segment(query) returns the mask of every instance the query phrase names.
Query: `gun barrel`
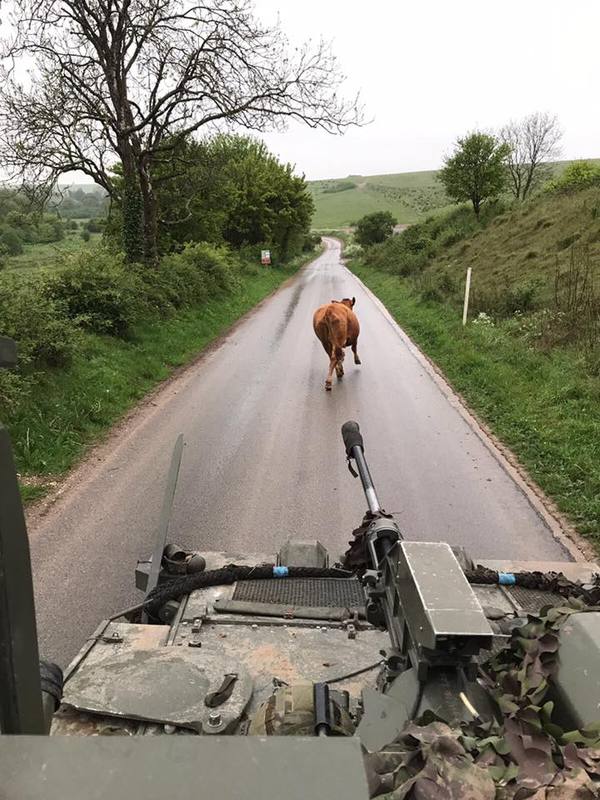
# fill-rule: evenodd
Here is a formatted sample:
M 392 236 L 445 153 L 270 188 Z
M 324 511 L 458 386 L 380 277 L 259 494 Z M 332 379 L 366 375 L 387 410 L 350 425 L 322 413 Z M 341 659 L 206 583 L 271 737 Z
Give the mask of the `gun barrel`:
M 381 508 L 367 462 L 364 455 L 364 445 L 362 435 L 358 423 L 354 421 L 348 421 L 342 427 L 342 435 L 348 459 L 354 459 L 369 508 L 372 513 L 377 513 L 381 511 Z

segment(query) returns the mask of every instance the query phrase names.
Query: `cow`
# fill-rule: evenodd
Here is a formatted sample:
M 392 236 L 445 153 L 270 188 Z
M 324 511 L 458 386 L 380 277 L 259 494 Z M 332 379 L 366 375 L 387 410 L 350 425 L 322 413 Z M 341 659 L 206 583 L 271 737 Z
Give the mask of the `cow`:
M 339 379 L 343 376 L 344 347 L 351 346 L 354 356 L 354 363 L 360 366 L 361 362 L 357 352 L 357 342 L 360 331 L 359 322 L 353 310 L 355 303 L 355 298 L 345 298 L 340 301 L 334 300 L 327 304 L 320 306 L 313 314 L 313 328 L 330 360 L 328 373 L 325 385 L 326 392 L 332 390 L 332 380 L 334 369 Z

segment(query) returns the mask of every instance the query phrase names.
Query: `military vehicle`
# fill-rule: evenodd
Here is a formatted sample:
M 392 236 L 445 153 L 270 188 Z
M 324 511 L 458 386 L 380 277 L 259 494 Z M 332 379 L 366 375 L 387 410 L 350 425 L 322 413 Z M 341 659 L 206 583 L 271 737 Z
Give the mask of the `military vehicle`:
M 361 480 L 369 509 L 339 562 L 317 541 L 287 541 L 276 554 L 191 553 L 166 542 L 184 438 L 175 443 L 153 552 L 134 569 L 141 602 L 101 622 L 63 674 L 55 665 L 39 662 L 28 542 L 8 434 L 0 428 L 0 741 L 0 793 L 3 798 L 189 798 L 347 798 L 537 798 L 596 797 L 599 784 L 600 592 L 595 563 L 526 564 L 508 561 L 472 561 L 465 552 L 441 542 L 408 541 L 381 505 L 370 473 L 358 424 L 348 421 L 341 430 L 350 472 Z M 16 352 L 10 342 L 0 340 L 0 364 L 13 364 Z

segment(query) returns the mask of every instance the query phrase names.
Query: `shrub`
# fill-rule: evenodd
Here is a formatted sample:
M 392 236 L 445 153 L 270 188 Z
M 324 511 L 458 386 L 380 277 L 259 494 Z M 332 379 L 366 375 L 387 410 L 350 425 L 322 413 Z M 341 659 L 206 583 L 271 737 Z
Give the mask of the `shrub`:
M 100 249 L 96 251 L 83 253 L 72 259 L 67 267 L 48 279 L 48 293 L 55 300 L 63 304 L 69 316 L 84 328 L 98 333 L 125 336 L 145 308 L 145 298 L 142 282 L 134 270 L 124 264 L 122 256 L 115 256 L 104 250 Z
M 204 243 L 191 243 L 186 245 L 179 255 L 180 259 L 205 277 L 208 294 L 212 296 L 225 292 L 232 292 L 239 288 L 239 280 L 235 264 L 231 254 L 225 247 L 217 247 Z
M 50 296 L 45 281 L 37 277 L 25 277 L 6 273 L 0 281 L 0 334 L 11 337 L 17 341 L 19 350 L 19 364 L 23 366 L 30 364 L 37 366 L 60 366 L 69 362 L 77 346 L 79 338 L 77 326 L 67 315 L 66 309 L 60 301 Z
M 0 419 L 4 418 L 13 411 L 24 398 L 29 388 L 30 380 L 15 370 L 0 369 Z
M 106 225 L 106 220 L 98 218 L 91 218 L 88 222 L 84 224 L 84 228 L 91 233 L 101 233 L 104 229 Z
M 90 241 L 91 235 L 89 230 L 87 229 L 83 229 L 80 234 L 83 241 L 88 242 Z
M 572 162 L 566 166 L 562 173 L 556 178 L 548 183 L 546 187 L 546 191 L 557 192 L 567 192 L 581 189 L 600 184 L 600 167 L 587 161 L 581 160 Z
M 0 234 L 0 243 L 6 251 L 8 255 L 12 256 L 21 254 L 23 251 L 23 243 L 18 231 L 11 227 L 4 227 Z
M 64 237 L 64 230 L 63 223 L 56 217 L 48 217 L 41 222 L 40 221 L 35 230 L 35 240 L 39 243 L 50 243 L 62 240 Z
M 508 283 L 502 287 L 496 287 L 492 289 L 473 291 L 471 305 L 474 311 L 479 311 L 504 317 L 513 316 L 516 312 L 526 313 L 535 308 L 539 286 L 537 282 L 532 281 L 526 283 L 512 286 Z
M 405 232 L 386 241 L 386 242 L 369 247 L 366 251 L 364 260 L 366 265 L 371 266 L 377 269 L 401 276 L 407 276 L 420 271 L 428 260 L 428 255 L 426 251 L 412 252 L 410 248 L 406 246 L 404 238 L 407 232 Z
M 345 181 L 336 181 L 325 185 L 322 189 L 322 193 L 334 193 L 346 191 L 355 188 L 356 184 L 352 181 L 347 180 Z
M 416 254 L 423 253 L 430 254 L 433 249 L 433 241 L 430 233 L 425 226 L 412 226 L 405 230 L 402 235 L 401 241 L 404 247 L 408 252 Z
M 304 235 L 302 247 L 302 252 L 310 252 L 314 250 L 317 246 L 321 244 L 321 235 L 309 233 Z
M 343 259 L 349 259 L 356 258 L 363 255 L 364 252 L 362 247 L 359 244 L 353 243 L 346 245 L 343 249 Z
M 166 313 L 175 308 L 200 304 L 210 297 L 235 291 L 239 286 L 239 267 L 228 250 L 203 243 L 192 243 L 185 246 L 182 251 L 165 257 L 155 269 L 151 270 L 144 269 L 141 275 L 151 306 L 160 313 Z
M 355 234 L 355 238 L 356 242 L 362 245 L 370 245 L 380 243 L 392 236 L 394 227 L 398 222 L 391 213 L 386 211 L 382 211 L 365 215 L 357 222 Z
M 440 303 L 445 302 L 448 297 L 453 294 L 456 288 L 455 283 L 451 275 L 445 270 L 435 272 L 428 270 L 417 280 L 417 289 L 422 300 L 426 302 L 436 302 Z

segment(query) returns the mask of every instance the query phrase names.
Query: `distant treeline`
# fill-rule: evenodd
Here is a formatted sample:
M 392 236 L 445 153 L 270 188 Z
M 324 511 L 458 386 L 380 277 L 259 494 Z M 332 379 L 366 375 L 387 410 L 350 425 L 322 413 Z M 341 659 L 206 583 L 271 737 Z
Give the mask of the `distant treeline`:
M 59 188 L 54 194 L 50 203 L 50 208 L 56 211 L 61 217 L 69 219 L 84 219 L 104 217 L 108 214 L 108 199 L 105 192 L 99 187 L 91 185 L 85 189 L 79 186 L 75 187 Z

